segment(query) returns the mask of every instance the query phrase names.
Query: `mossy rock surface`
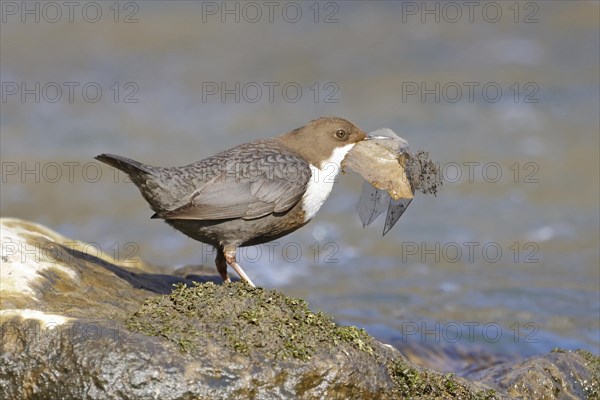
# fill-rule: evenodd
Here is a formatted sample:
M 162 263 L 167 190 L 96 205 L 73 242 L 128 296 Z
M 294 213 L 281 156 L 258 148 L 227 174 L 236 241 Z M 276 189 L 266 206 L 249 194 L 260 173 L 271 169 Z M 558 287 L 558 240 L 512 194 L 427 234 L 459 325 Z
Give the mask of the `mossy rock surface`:
M 337 326 L 332 319 L 321 312 L 312 312 L 304 300 L 287 297 L 279 291 L 251 287 L 243 283 L 231 283 L 223 285 L 216 285 L 212 283 L 200 284 L 195 283 L 192 288 L 181 284 L 177 285 L 171 294 L 152 298 L 145 301 L 144 305 L 129 318 L 126 324 L 127 329 L 151 336 L 161 336 L 178 345 L 182 351 L 191 352 L 206 343 L 206 339 L 212 339 L 244 355 L 266 354 L 274 360 L 293 358 L 306 361 L 310 359 L 317 349 L 330 349 L 348 346 L 369 354 L 373 354 L 373 340 L 364 330 L 349 326 Z
M 472 399 L 539 398 L 551 399 L 598 398 L 599 357 L 587 352 L 560 351 L 486 369 L 466 379 L 415 366 L 405 359 L 399 351 L 372 338 L 361 329 L 337 325 L 324 313 L 311 311 L 304 300 L 290 298 L 278 291 L 252 288 L 240 283 L 222 285 L 213 268 L 189 268 L 171 273 L 143 264 L 138 268 L 120 263 L 106 255 L 90 254 L 73 249 L 72 241 L 34 223 L 12 219 L 0 219 L 6 251 L 3 255 L 1 274 L 0 331 L 2 343 L 0 362 L 0 399 L 59 398 L 264 399 Z M 22 251 L 37 246 L 57 250 L 43 260 L 31 259 Z

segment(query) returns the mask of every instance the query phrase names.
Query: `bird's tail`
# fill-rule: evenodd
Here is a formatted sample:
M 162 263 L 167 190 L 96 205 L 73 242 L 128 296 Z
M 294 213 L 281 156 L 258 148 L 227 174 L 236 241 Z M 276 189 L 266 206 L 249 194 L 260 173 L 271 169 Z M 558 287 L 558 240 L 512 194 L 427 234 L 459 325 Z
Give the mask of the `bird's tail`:
M 149 166 L 139 162 L 122 156 L 110 154 L 102 154 L 95 157 L 96 159 L 120 170 L 126 173 L 130 176 L 134 175 L 145 174 L 152 174 L 152 168 Z
M 163 169 L 147 165 L 125 157 L 109 154 L 100 154 L 94 158 L 124 172 L 129 176 L 131 180 L 138 188 L 143 196 L 156 213 L 171 209 L 177 200 L 170 191 L 169 187 L 161 173 Z

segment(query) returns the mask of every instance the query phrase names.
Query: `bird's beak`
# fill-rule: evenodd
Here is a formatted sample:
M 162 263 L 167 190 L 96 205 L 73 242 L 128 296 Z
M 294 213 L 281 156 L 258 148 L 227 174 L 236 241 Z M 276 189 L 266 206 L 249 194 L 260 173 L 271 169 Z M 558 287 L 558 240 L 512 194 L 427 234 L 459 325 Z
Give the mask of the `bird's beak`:
M 408 142 L 404 139 L 394 135 L 395 137 L 388 136 L 384 135 L 379 135 L 378 136 L 377 131 L 375 131 L 365 137 L 365 140 L 394 140 L 399 142 L 399 146 L 397 147 L 400 153 L 408 152 L 409 148 Z
M 387 136 L 377 135 L 367 135 L 364 140 L 391 140 L 392 138 Z

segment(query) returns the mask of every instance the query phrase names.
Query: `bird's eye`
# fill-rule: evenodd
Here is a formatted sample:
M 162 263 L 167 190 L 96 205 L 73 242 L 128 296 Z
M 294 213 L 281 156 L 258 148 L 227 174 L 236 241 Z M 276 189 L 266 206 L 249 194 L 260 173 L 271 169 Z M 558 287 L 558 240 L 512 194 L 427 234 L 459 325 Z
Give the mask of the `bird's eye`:
M 344 129 L 340 129 L 336 131 L 335 134 L 336 139 L 340 140 L 344 140 L 348 138 L 348 134 Z

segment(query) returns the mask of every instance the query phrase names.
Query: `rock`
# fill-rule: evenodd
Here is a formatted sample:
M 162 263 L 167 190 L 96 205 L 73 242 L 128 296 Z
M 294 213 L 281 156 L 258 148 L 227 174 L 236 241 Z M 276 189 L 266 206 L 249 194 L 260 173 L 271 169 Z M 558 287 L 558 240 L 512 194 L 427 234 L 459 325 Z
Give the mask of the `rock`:
M 502 391 L 515 398 L 540 399 L 600 399 L 600 388 L 598 380 L 600 376 L 600 358 L 588 352 L 580 350 L 574 352 L 559 349 L 555 349 L 552 353 L 542 356 L 535 356 L 519 362 L 507 362 L 473 375 L 472 378 L 495 385 Z
M 530 378 L 520 368 L 494 369 L 477 382 L 411 365 L 396 349 L 375 340 L 358 328 L 339 326 L 322 313 L 310 311 L 303 300 L 289 298 L 277 291 L 253 288 L 241 283 L 221 284 L 211 269 L 186 268 L 171 275 L 140 261 L 133 266 L 117 261 L 85 244 L 67 239 L 37 224 L 15 219 L 2 218 L 0 222 L 2 230 L 2 251 L 0 321 L 3 348 L 0 360 L 0 398 L 105 398 L 216 399 L 253 398 L 262 399 L 435 398 L 458 397 L 468 399 L 503 398 L 545 392 L 512 384 Z M 567 398 L 566 393 L 597 393 L 597 380 L 588 364 L 598 364 L 598 358 L 590 355 L 586 365 L 582 355 L 573 353 L 553 354 L 541 358 L 535 379 L 543 382 L 544 389 L 548 379 L 562 378 L 556 398 Z M 576 381 L 569 380 L 569 372 L 576 372 Z M 543 374 L 552 365 L 551 374 Z

